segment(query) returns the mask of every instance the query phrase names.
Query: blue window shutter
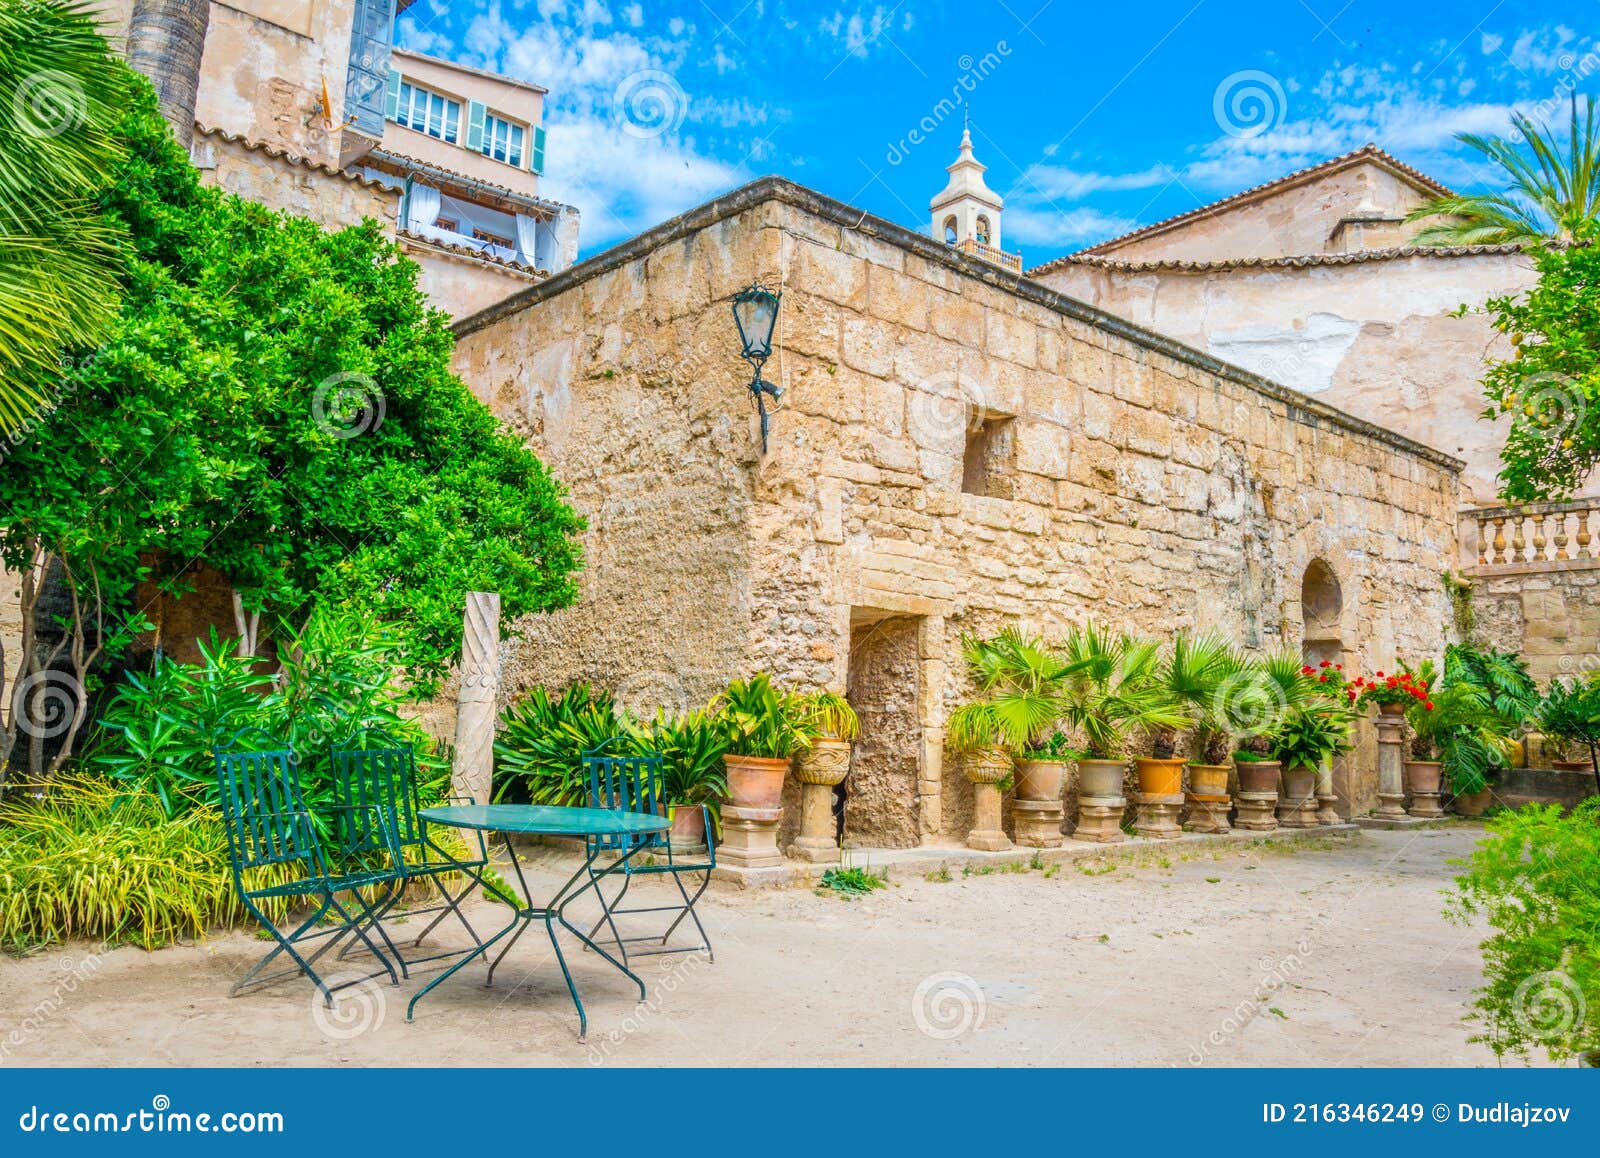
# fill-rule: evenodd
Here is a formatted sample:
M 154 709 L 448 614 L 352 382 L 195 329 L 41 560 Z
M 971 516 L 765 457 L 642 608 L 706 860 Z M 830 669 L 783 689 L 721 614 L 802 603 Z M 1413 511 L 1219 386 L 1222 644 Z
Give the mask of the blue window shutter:
M 470 149 L 476 151 L 481 151 L 484 143 L 484 136 L 486 113 L 485 105 L 476 101 L 468 101 L 468 110 L 466 146 Z
M 396 70 L 391 69 L 388 74 L 386 86 L 384 107 L 386 119 L 393 120 L 397 119 L 399 111 L 399 101 L 402 78 L 400 73 Z
M 533 139 L 532 150 L 529 167 L 534 173 L 542 175 L 544 170 L 546 134 L 542 127 L 535 127 L 532 129 Z

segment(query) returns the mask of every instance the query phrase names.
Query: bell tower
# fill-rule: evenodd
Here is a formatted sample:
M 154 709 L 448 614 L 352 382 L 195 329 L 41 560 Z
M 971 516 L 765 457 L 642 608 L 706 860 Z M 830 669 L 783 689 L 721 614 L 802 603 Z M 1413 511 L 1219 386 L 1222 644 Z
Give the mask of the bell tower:
M 981 255 L 983 249 L 1001 252 L 1001 226 L 1002 198 L 987 187 L 984 177 L 986 167 L 974 157 L 969 124 L 964 126 L 958 158 L 947 168 L 949 178 L 945 188 L 931 200 L 932 234 L 935 239 Z

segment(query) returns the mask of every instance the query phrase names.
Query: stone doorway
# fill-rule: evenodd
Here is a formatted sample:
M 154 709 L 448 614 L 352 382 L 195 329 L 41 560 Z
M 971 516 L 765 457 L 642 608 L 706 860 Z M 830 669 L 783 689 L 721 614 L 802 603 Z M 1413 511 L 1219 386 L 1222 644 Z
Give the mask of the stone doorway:
M 860 736 L 854 752 L 850 777 L 839 788 L 842 843 L 854 847 L 903 848 L 920 845 L 918 773 L 922 731 L 918 713 L 918 618 L 856 608 L 852 613 L 847 695 L 861 720 Z

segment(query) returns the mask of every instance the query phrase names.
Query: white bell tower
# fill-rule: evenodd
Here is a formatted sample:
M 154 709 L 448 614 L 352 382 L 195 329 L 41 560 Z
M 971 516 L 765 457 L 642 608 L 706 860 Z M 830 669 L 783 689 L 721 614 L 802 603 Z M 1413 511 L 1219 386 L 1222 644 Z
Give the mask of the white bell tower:
M 958 158 L 946 168 L 950 176 L 944 189 L 931 200 L 932 234 L 935 239 L 972 251 L 976 246 L 1001 251 L 1001 215 L 1003 204 L 1002 198 L 987 187 L 983 176 L 987 167 L 977 161 L 973 153 L 969 126 L 964 126 Z

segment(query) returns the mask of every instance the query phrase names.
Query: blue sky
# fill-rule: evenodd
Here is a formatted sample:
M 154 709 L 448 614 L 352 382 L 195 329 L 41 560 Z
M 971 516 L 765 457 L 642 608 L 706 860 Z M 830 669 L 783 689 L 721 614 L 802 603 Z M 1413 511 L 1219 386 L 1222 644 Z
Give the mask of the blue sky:
M 970 3 L 805 4 L 782 0 L 497 0 L 487 4 L 420 0 L 400 19 L 400 44 L 547 86 L 548 155 L 542 194 L 581 208 L 585 256 L 764 173 L 778 173 L 909 227 L 928 228 L 928 199 L 942 187 L 967 109 L 990 186 L 1005 196 L 1004 243 L 1030 266 L 1373 141 L 1447 184 L 1469 190 L 1493 179 L 1453 135 L 1503 132 L 1512 108 L 1564 118 L 1568 91 L 1600 94 L 1600 7 L 1592 0 L 1483 0 L 1424 5 L 1386 0 L 1176 0 L 974 0 Z

